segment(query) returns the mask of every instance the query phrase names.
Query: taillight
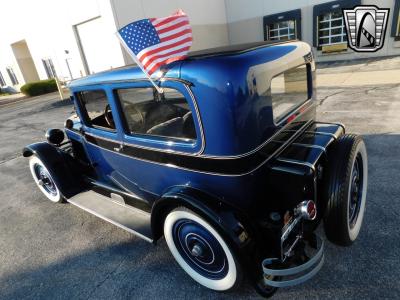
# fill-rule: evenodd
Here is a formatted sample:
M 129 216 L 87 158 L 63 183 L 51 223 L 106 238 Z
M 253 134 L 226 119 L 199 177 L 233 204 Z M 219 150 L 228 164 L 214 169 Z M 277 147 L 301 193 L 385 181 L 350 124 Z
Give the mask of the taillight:
M 295 212 L 296 214 L 301 216 L 302 217 L 307 220 L 313 220 L 316 218 L 317 214 L 317 210 L 315 202 L 311 200 L 307 200 L 302 202 L 296 207 Z

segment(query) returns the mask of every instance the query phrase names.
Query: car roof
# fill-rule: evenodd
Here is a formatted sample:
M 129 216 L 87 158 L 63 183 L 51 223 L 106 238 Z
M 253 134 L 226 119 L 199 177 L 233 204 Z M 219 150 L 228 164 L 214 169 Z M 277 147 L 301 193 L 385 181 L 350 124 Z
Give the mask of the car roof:
M 261 48 L 274 46 L 289 43 L 294 41 L 264 41 L 260 42 L 248 43 L 206 49 L 202 50 L 189 52 L 186 59 L 168 64 L 168 71 L 163 74 L 163 78 L 171 78 L 180 79 L 180 68 L 183 62 L 194 60 L 206 59 L 214 57 L 238 55 L 250 51 Z M 136 65 L 129 65 L 117 68 L 100 72 L 76 79 L 71 81 L 68 86 L 72 88 L 90 85 L 100 84 L 110 82 L 141 80 L 147 80 L 141 69 Z
M 193 51 L 188 54 L 187 59 L 196 59 L 227 55 L 232 55 L 239 54 L 254 50 L 259 48 L 275 46 L 276 45 L 284 44 L 296 41 L 297 40 L 291 40 L 287 41 L 264 41 L 232 45 L 213 48 L 205 49 L 197 51 Z

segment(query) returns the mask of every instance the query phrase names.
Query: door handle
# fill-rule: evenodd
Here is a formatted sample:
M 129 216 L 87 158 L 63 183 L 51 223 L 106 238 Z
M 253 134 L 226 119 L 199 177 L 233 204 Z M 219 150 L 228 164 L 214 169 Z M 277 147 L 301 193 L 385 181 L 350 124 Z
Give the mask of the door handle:
M 123 144 L 120 144 L 119 147 L 114 147 L 113 149 L 115 150 L 113 151 L 120 152 L 123 150 L 124 146 Z

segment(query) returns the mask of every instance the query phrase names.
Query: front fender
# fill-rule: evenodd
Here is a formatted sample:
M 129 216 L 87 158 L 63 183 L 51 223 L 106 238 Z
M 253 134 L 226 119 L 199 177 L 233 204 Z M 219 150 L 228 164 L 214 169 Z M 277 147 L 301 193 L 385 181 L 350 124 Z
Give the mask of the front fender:
M 76 167 L 72 157 L 62 151 L 56 147 L 46 142 L 41 142 L 24 146 L 22 153 L 24 157 L 29 157 L 33 155 L 37 156 L 41 160 L 52 175 L 53 178 L 62 195 L 68 199 L 84 190 L 84 182 Z
M 153 205 L 151 213 L 151 223 L 154 240 L 159 239 L 163 234 L 163 226 L 165 218 L 170 211 L 177 207 L 187 207 L 208 221 L 221 235 L 239 259 L 241 266 L 248 270 L 247 274 L 255 275 L 260 272 L 260 267 L 257 259 L 256 234 L 254 234 L 254 229 L 248 217 L 241 211 L 222 202 L 217 198 L 209 194 L 194 188 L 183 186 L 176 186 L 171 188 L 158 200 Z

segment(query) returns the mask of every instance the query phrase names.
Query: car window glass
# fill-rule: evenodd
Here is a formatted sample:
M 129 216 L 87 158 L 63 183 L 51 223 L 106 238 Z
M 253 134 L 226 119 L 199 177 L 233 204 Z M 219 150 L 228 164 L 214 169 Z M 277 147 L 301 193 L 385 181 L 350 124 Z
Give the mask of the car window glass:
M 279 122 L 284 117 L 308 99 L 307 66 L 302 64 L 302 66 L 288 70 L 281 74 L 275 77 L 271 81 L 271 93 L 273 113 L 275 122 Z
M 115 125 L 113 115 L 109 104 L 107 98 L 106 93 L 102 90 L 95 90 L 91 91 L 87 91 L 79 92 L 78 95 L 80 101 L 86 112 L 88 120 L 92 126 L 110 130 L 115 130 Z
M 164 88 L 164 93 L 160 94 L 153 88 L 132 88 L 130 89 L 121 89 L 116 91 L 121 104 L 129 132 L 133 134 L 143 134 L 157 136 L 190 140 L 196 140 L 196 135 L 195 126 L 193 116 L 188 103 L 184 96 L 179 91 L 168 88 Z

